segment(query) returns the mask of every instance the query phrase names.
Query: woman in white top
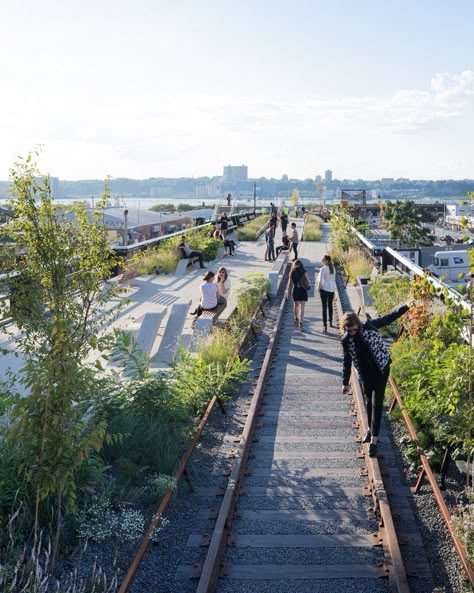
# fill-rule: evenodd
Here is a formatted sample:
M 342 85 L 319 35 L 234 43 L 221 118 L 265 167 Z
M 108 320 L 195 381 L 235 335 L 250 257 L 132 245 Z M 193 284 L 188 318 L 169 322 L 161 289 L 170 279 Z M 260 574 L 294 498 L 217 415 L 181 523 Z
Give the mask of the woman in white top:
M 322 305 L 323 327 L 323 332 L 327 334 L 327 320 L 329 315 L 330 327 L 333 327 L 333 301 L 336 288 L 334 267 L 330 255 L 324 255 L 321 261 L 322 265 L 319 274 L 317 284 L 321 299 Z
M 207 271 L 203 277 L 204 282 L 200 286 L 200 290 L 201 296 L 200 303 L 196 309 L 191 315 L 195 315 L 197 319 L 200 316 L 204 310 L 213 310 L 217 307 L 218 301 L 218 289 L 216 283 L 214 282 L 215 274 L 211 271 Z
M 215 280 L 217 286 L 218 292 L 218 303 L 225 308 L 227 304 L 228 299 L 230 295 L 231 285 L 228 275 L 227 271 L 224 267 L 220 267 L 218 271 Z

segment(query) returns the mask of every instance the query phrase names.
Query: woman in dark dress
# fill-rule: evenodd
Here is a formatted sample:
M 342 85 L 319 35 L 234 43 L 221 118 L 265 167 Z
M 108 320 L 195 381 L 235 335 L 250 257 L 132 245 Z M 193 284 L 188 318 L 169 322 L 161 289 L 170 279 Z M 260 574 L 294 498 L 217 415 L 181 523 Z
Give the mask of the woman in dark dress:
M 293 263 L 290 271 L 286 297 L 288 299 L 293 287 L 292 295 L 294 304 L 293 308 L 294 314 L 294 325 L 299 328 L 302 333 L 304 331 L 303 324 L 305 303 L 308 299 L 308 292 L 310 285 L 308 274 L 300 260 L 296 259 Z

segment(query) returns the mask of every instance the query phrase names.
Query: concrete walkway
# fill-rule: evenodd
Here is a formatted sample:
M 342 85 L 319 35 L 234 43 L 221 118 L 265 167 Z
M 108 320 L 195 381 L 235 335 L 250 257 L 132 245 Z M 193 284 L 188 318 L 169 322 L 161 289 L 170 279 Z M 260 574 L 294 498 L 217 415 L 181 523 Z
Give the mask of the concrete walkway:
M 183 276 L 165 275 L 140 276 L 125 284 L 124 295 L 110 303 L 112 307 L 121 301 L 125 303 L 117 317 L 107 327 L 107 331 L 118 328 L 132 332 L 136 336 L 140 328 L 145 314 L 160 312 L 167 309 L 157 337 L 150 353 L 151 358 L 156 354 L 173 304 L 192 301 L 191 310 L 199 303 L 199 289 L 204 271 L 197 265 Z M 267 277 L 272 268 L 273 263 L 264 261 L 265 247 L 265 239 L 263 235 L 257 242 L 242 241 L 234 256 L 225 256 L 213 262 L 206 262 L 207 269 L 216 272 L 220 266 L 226 267 L 231 281 L 231 295 L 227 307 L 219 319 L 225 321 L 235 308 L 237 301 L 235 290 L 241 278 L 252 272 L 261 272 Z M 23 364 L 22 359 L 15 354 L 15 338 L 5 332 L 0 332 L 0 347 L 12 352 L 0 358 L 0 368 L 4 377 L 10 369 L 15 375 Z M 309 242 L 299 242 L 299 256 L 305 265 L 313 265 L 319 263 L 322 255 L 327 250 L 328 225 L 325 225 L 326 231 L 321 243 Z M 191 323 L 194 317 L 188 316 L 185 320 L 181 343 L 184 347 L 188 347 L 192 334 Z M 303 231 L 303 219 L 291 219 L 289 223 L 296 222 L 300 239 Z M 281 244 L 281 227 L 277 228 L 275 247 Z

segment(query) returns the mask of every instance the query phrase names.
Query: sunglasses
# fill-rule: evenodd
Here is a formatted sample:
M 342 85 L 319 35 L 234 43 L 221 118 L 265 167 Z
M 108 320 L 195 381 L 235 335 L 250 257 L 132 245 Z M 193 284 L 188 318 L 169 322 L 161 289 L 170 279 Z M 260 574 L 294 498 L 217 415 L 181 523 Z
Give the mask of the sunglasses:
M 357 333 L 359 329 L 358 327 L 354 327 L 348 328 L 346 327 L 345 329 L 348 333 L 353 334 Z

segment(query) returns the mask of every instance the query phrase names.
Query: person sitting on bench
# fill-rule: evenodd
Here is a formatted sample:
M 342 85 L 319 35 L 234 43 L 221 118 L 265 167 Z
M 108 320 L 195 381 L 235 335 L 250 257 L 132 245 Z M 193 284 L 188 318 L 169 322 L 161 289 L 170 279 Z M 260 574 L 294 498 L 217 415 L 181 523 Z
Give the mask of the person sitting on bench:
M 227 302 L 230 295 L 231 289 L 231 285 L 226 268 L 220 267 L 215 278 L 215 282 L 217 286 L 218 290 L 218 303 L 224 310 L 227 305 Z
M 228 239 L 230 238 L 224 236 L 220 230 L 216 228 L 216 229 L 213 234 L 213 238 L 217 240 L 222 241 L 225 249 L 226 255 L 233 256 L 235 251 L 236 243 L 232 240 L 234 239 Z
M 286 234 L 282 234 L 282 242 L 283 244 L 277 247 L 276 250 L 276 256 L 278 257 L 281 251 L 288 251 L 290 246 L 290 242 L 288 237 Z
M 207 271 L 203 277 L 203 282 L 200 286 L 200 291 L 201 295 L 200 302 L 196 309 L 191 314 L 197 318 L 202 315 L 203 311 L 213 311 L 217 309 L 218 305 L 218 288 L 215 282 L 215 274 L 211 271 Z
M 199 260 L 200 266 L 203 270 L 205 267 L 203 261 L 204 256 L 203 252 L 196 250 L 192 250 L 186 241 L 185 235 L 182 235 L 178 247 L 182 252 L 184 258 L 188 259 L 196 256 Z

